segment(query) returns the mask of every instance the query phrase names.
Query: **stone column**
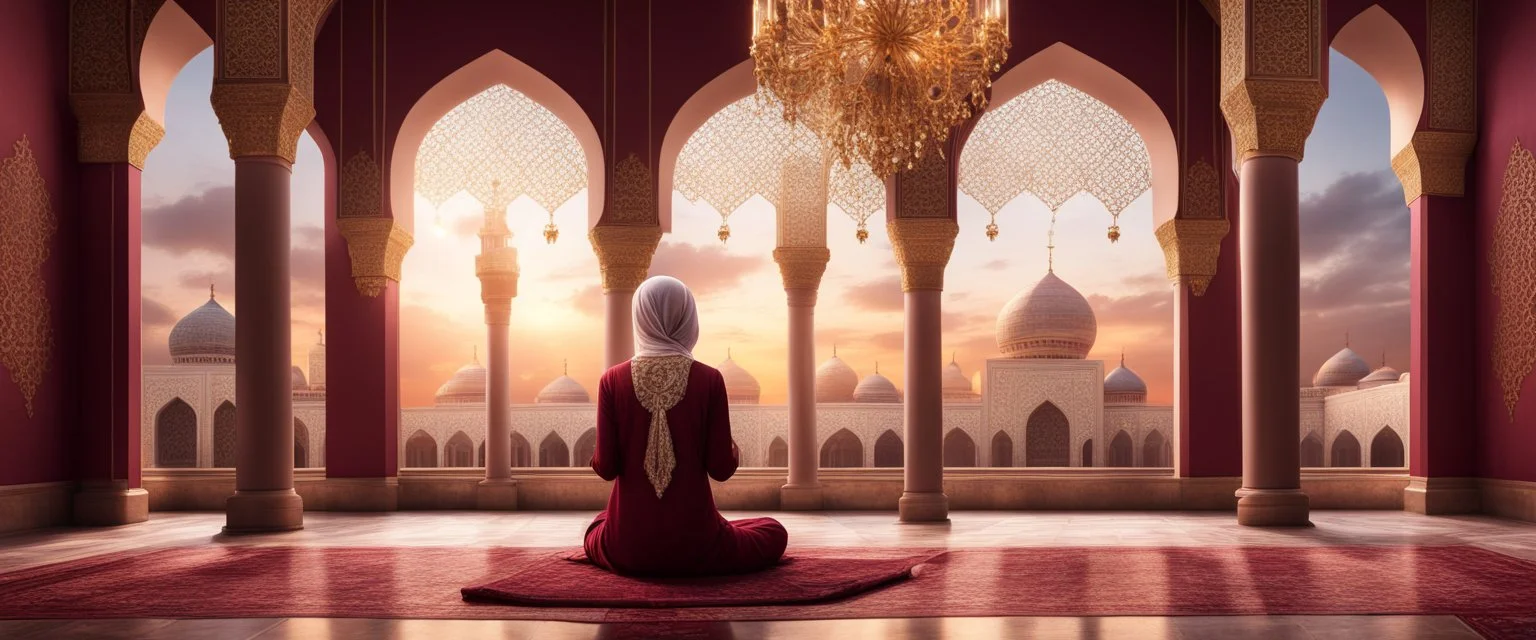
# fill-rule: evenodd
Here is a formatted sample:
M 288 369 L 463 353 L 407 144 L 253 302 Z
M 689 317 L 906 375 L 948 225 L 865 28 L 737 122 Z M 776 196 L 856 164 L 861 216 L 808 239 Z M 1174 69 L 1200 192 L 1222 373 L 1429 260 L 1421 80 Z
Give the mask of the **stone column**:
M 661 238 L 661 228 L 655 225 L 600 224 L 590 230 L 588 237 L 599 260 L 605 305 L 604 363 L 608 367 L 627 361 L 634 353 L 632 310 L 633 293 L 647 277 L 650 263 Z
M 947 521 L 948 503 L 943 489 L 942 441 L 943 436 L 941 299 L 944 271 L 959 231 L 954 218 L 897 218 L 889 221 L 887 227 L 897 262 L 901 269 L 905 302 L 904 381 L 904 490 L 899 502 L 899 517 L 902 522 Z
M 1250 0 L 1222 0 L 1221 13 L 1223 40 L 1244 45 L 1222 48 L 1222 108 L 1233 137 L 1233 147 L 1240 165 L 1239 193 L 1242 348 L 1243 483 L 1238 495 L 1238 523 L 1253 526 L 1308 525 L 1309 500 L 1300 488 L 1299 447 L 1299 332 L 1298 167 L 1308 135 L 1327 92 L 1322 80 L 1323 58 L 1321 0 L 1278 4 Z
M 506 225 L 506 209 L 510 202 L 510 197 L 501 197 L 500 189 L 492 189 L 495 194 L 485 206 L 485 224 L 478 234 L 482 241 L 481 254 L 476 257 L 476 275 L 481 281 L 487 331 L 487 416 L 486 461 L 485 479 L 478 485 L 477 506 L 481 509 L 515 509 L 517 505 L 517 486 L 511 477 L 510 316 L 512 299 L 516 296 L 519 272 L 516 249 L 509 245 L 511 234 Z
M 822 507 L 822 488 L 818 480 L 817 423 L 815 389 L 815 338 L 814 315 L 819 285 L 830 257 L 830 251 L 824 247 L 780 247 L 773 252 L 780 269 L 788 302 L 788 369 L 789 457 L 788 482 L 780 490 L 780 508 L 787 510 L 814 510 Z

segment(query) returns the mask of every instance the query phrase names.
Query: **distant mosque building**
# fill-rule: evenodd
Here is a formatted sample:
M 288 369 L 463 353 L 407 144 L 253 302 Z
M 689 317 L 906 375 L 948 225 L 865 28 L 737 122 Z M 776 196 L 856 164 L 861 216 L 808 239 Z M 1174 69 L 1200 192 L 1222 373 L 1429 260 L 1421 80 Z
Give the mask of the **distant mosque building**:
M 1406 467 L 1409 437 L 1409 376 L 1387 365 L 1384 355 L 1379 367 L 1372 369 L 1365 360 L 1349 347 L 1347 335 L 1344 348 L 1328 359 L 1314 375 L 1312 387 L 1301 389 L 1301 459 L 1303 467 Z

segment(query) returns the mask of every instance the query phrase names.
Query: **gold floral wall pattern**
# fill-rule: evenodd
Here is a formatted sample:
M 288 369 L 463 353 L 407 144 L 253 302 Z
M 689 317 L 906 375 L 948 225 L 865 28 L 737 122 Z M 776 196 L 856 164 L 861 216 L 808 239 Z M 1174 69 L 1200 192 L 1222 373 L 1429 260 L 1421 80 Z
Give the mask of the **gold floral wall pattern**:
M 51 315 L 41 268 L 50 254 L 50 245 L 57 228 L 57 221 L 51 208 L 46 186 L 27 139 L 24 135 L 14 146 L 13 155 L 0 161 L 0 365 L 6 369 L 24 397 L 29 418 L 34 414 L 33 400 L 50 363 L 52 346 Z
M 1520 396 L 1521 385 L 1536 364 L 1536 239 L 1529 234 L 1536 225 L 1536 157 L 1517 140 L 1513 146 L 1503 178 L 1502 195 L 1489 256 L 1493 292 L 1498 300 L 1492 357 L 1494 373 L 1502 388 L 1505 403 L 1512 421 Z

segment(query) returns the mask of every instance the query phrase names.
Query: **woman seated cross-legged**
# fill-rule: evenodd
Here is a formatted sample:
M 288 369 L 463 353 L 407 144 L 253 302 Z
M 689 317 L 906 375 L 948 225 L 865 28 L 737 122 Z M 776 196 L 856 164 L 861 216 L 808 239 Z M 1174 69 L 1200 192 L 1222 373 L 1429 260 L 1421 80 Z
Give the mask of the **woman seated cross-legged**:
M 636 354 L 630 361 L 611 367 L 600 379 L 597 412 L 597 448 L 590 465 L 603 479 L 616 480 L 606 508 L 590 525 L 585 536 L 585 553 L 594 564 L 619 574 L 651 576 L 697 576 L 745 573 L 777 565 L 787 545 L 787 530 L 771 517 L 728 521 L 718 514 L 708 480 L 726 481 L 739 465 L 739 451 L 732 439 L 725 383 L 719 371 L 692 358 L 699 331 L 694 297 L 682 282 L 662 275 L 646 280 L 635 293 L 633 310 Z

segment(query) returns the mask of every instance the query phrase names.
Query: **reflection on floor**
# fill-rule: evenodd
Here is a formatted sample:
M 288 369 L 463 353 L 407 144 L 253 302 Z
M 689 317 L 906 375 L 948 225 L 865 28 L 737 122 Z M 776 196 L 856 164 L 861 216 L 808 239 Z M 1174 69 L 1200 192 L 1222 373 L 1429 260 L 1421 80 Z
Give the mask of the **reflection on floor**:
M 932 637 L 1155 638 L 1478 638 L 1456 618 L 1442 616 L 1274 616 L 1270 617 L 1078 618 L 954 618 L 608 625 L 545 622 L 334 619 L 0 621 L 0 638 L 480 638 L 641 638 L 664 634 L 703 638 L 928 638 Z M 1481 517 L 1425 517 L 1399 512 L 1313 512 L 1314 527 L 1302 529 L 1255 529 L 1238 527 L 1230 513 L 1036 512 L 956 512 L 949 524 L 899 525 L 891 513 L 732 513 L 727 516 L 774 515 L 791 530 L 791 546 L 921 546 L 930 547 L 1204 545 L 1466 544 L 1536 561 L 1536 525 Z M 162 547 L 219 544 L 306 546 L 575 546 L 591 512 L 525 512 L 507 513 L 404 512 L 387 514 L 308 513 L 305 530 L 281 535 L 228 538 L 217 534 L 224 518 L 220 513 L 157 513 L 144 525 L 113 529 L 59 529 L 0 537 L 0 572 L 100 554 Z

